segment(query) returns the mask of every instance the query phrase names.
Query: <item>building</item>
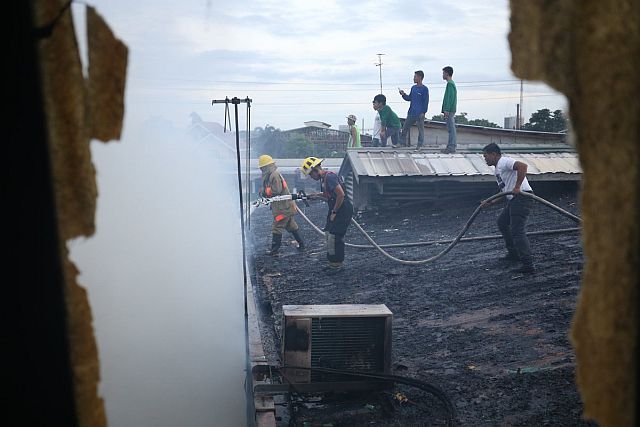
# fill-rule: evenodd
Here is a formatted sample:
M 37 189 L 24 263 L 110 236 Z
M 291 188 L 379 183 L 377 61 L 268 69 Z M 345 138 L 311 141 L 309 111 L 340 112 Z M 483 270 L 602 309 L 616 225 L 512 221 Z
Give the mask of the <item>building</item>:
M 524 124 L 524 120 L 523 117 L 520 117 L 520 121 L 519 126 L 516 126 L 516 125 L 518 121 L 516 116 L 510 116 L 504 118 L 504 129 L 513 129 L 511 130 L 517 129 L 521 129 L 523 124 Z
M 543 150 L 548 150 L 574 151 L 573 147 L 569 147 L 567 133 L 516 130 L 457 124 L 457 151 L 479 151 L 486 145 L 493 142 L 499 145 L 513 144 L 520 147 L 538 151 Z M 448 133 L 445 122 L 425 120 L 425 148 L 443 148 L 447 145 Z M 418 135 L 418 129 L 415 124 L 411 129 L 410 134 L 411 144 L 415 147 Z
M 191 113 L 191 124 L 188 128 L 186 134 L 193 140 L 200 143 L 207 143 L 216 153 L 217 158 L 233 161 L 236 159 L 235 134 L 229 132 L 225 133 L 223 127 L 217 123 L 203 121 L 196 113 Z M 240 151 L 244 153 L 244 136 L 240 139 L 243 143 Z
M 349 132 L 312 125 L 280 132 L 280 139 L 285 140 L 291 138 L 295 135 L 301 135 L 310 141 L 313 145 L 313 150 L 309 155 L 320 157 L 343 157 L 347 150 L 347 145 L 349 138 Z M 369 146 L 372 142 L 372 136 L 361 134 L 361 142 L 363 146 Z
M 305 126 L 312 127 L 316 127 L 328 129 L 331 127 L 331 124 L 326 123 L 321 121 L 311 120 L 313 121 L 306 121 L 304 122 Z
M 349 150 L 338 172 L 346 184 L 347 194 L 352 201 L 356 210 L 363 210 L 373 205 L 414 201 L 438 201 L 473 194 L 491 194 L 497 192 L 493 168 L 487 166 L 481 153 L 446 154 L 430 152 L 418 152 L 410 150 L 387 150 L 355 149 Z M 511 152 L 512 146 L 505 145 L 502 152 L 529 165 L 527 176 L 534 187 L 540 183 L 579 182 L 582 174 L 577 154 L 573 152 Z

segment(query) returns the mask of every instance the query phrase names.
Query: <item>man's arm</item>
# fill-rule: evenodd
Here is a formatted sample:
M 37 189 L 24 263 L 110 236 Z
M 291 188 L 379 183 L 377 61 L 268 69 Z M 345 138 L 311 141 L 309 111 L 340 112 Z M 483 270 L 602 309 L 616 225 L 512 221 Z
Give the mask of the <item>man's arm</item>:
M 339 184 L 335 189 L 336 198 L 336 202 L 334 206 L 333 210 L 331 213 L 330 220 L 332 221 L 335 219 L 337 211 L 339 210 L 344 200 L 345 195 L 343 190 L 341 186 Z
M 326 202 L 326 199 L 323 193 L 317 192 L 315 193 L 311 193 L 307 194 L 307 199 L 310 200 L 325 200 Z
M 336 213 L 339 210 L 344 200 L 345 194 L 342 188 L 342 186 L 338 185 L 335 189 L 336 198 L 336 202 L 333 209 Z
M 425 94 L 423 102 L 423 106 L 422 111 L 423 111 L 423 115 L 428 111 L 429 97 L 429 92 L 428 88 L 425 87 Z
M 273 196 L 282 195 L 283 191 L 283 181 L 282 183 L 283 178 L 281 174 L 277 172 L 271 174 L 270 181 Z
M 520 192 L 520 188 L 523 181 L 526 176 L 527 171 L 528 167 L 527 164 L 519 161 L 515 161 L 512 169 L 517 171 L 516 182 L 512 191 L 516 194 Z
M 388 122 L 388 116 L 386 112 L 382 112 L 382 110 L 379 110 L 378 113 L 380 120 L 381 127 L 380 128 L 380 137 L 384 137 L 386 131 L 386 127 Z
M 445 93 L 443 99 L 443 106 L 442 111 L 444 114 L 445 118 L 447 118 L 452 110 L 453 110 L 453 91 L 450 85 L 451 84 L 447 84 L 445 91 Z
M 356 128 L 355 126 L 351 126 L 350 132 L 351 134 L 351 139 L 352 147 L 355 147 L 357 142 L 357 133 Z

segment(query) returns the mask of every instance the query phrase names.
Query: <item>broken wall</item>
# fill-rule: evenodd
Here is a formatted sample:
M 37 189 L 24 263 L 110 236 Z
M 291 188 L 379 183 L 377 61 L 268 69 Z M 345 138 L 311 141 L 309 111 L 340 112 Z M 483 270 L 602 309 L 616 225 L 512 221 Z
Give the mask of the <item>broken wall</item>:
M 637 426 L 638 289 L 639 263 L 638 193 L 640 134 L 640 0 L 593 0 L 523 1 L 511 0 L 511 31 L 509 38 L 512 54 L 512 69 L 519 78 L 544 81 L 567 96 L 583 174 L 581 199 L 583 219 L 583 239 L 586 262 L 581 291 L 571 333 L 577 359 L 577 381 L 585 406 L 584 417 L 595 419 L 602 426 Z
M 107 25 L 92 7 L 87 6 L 88 74 L 86 80 L 83 72 L 69 2 L 57 0 L 34 2 L 34 21 L 38 36 L 39 60 L 54 188 L 54 193 L 64 275 L 67 322 L 73 383 L 78 425 L 96 427 L 107 425 L 104 404 L 98 393 L 100 374 L 97 348 L 92 325 L 92 316 L 85 288 L 77 283 L 78 270 L 68 257 L 67 240 L 81 236 L 88 237 L 94 233 L 97 192 L 95 169 L 91 160 L 90 143 L 92 139 L 107 141 L 120 138 L 124 110 L 124 91 L 127 61 L 127 47 L 115 37 Z

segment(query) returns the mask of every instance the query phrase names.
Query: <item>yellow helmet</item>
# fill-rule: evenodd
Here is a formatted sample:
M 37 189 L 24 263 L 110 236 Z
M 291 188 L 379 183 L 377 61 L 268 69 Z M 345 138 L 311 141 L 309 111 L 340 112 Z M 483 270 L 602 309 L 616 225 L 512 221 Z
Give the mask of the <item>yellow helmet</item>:
M 276 163 L 275 162 L 271 156 L 267 155 L 260 155 L 258 161 L 258 167 L 261 168 L 270 164 Z
M 307 175 L 310 173 L 313 168 L 321 164 L 321 162 L 325 159 L 321 159 L 314 157 L 307 157 L 303 162 L 301 166 L 301 169 L 304 174 Z

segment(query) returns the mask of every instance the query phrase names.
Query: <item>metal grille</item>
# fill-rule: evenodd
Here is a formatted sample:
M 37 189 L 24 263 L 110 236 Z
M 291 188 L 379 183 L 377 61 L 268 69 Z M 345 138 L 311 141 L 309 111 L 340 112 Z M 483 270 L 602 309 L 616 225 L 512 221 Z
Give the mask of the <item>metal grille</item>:
M 353 172 L 349 173 L 344 182 L 345 183 L 346 191 L 347 196 L 352 203 L 354 200 L 354 196 L 353 191 L 354 187 L 354 183 Z
M 333 317 L 331 318 L 312 318 L 311 356 L 311 367 L 319 367 L 370 372 L 384 372 L 384 355 L 385 317 Z M 362 380 L 362 378 L 334 375 L 312 371 L 311 382 Z

